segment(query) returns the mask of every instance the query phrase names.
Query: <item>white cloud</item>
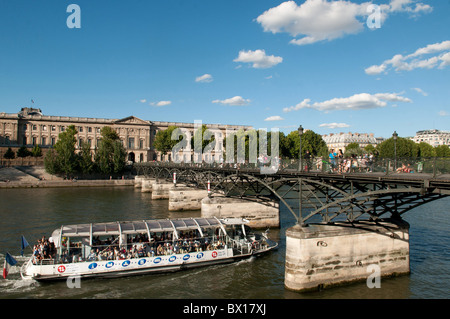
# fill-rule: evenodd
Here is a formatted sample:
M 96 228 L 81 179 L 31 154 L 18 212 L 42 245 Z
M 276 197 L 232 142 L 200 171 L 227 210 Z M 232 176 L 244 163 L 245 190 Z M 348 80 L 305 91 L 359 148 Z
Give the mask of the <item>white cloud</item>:
M 322 123 L 324 124 L 320 124 L 319 127 L 326 127 L 331 129 L 338 128 L 346 128 L 351 126 L 345 123 Z
M 449 116 L 450 114 L 446 111 L 442 110 L 438 113 L 439 115 L 440 116 Z
M 159 107 L 164 106 L 170 105 L 173 102 L 169 101 L 160 101 L 156 102 L 150 102 L 150 105 Z
M 142 99 L 138 101 L 141 103 L 145 103 L 148 101 L 146 99 Z
M 335 1 L 321 0 L 306 0 L 301 5 L 297 5 L 294 1 L 286 1 L 275 7 L 269 9 L 257 17 L 256 21 L 261 24 L 265 32 L 279 33 L 284 32 L 288 33 L 293 37 L 304 35 L 300 38 L 294 38 L 290 43 L 301 45 L 311 44 L 320 41 L 337 39 L 346 35 L 359 33 L 363 30 L 367 17 L 373 13 L 369 8 L 373 4 L 369 1 L 362 3 L 354 3 L 350 1 L 340 0 Z M 418 3 L 414 0 L 392 0 L 389 5 L 380 5 L 382 22 L 393 12 L 407 12 L 411 15 L 415 16 L 423 12 L 429 12 L 433 9 L 428 5 Z
M 414 90 L 419 93 L 423 95 L 424 96 L 428 96 L 428 93 L 427 93 L 420 88 L 412 88 L 412 90 Z
M 204 74 L 204 75 L 197 77 L 196 77 L 195 81 L 198 82 L 208 83 L 213 81 L 213 77 L 209 74 Z
M 450 65 L 450 40 L 439 43 L 431 44 L 421 48 L 417 49 L 414 53 L 404 56 L 400 54 L 394 55 L 391 59 L 385 60 L 381 65 L 373 65 L 365 69 L 366 74 L 370 75 L 374 75 L 386 72 L 389 67 L 393 68 L 397 71 L 411 71 L 415 69 L 430 69 L 438 67 L 443 68 Z M 429 54 L 435 54 L 434 56 L 428 57 L 422 57 Z
M 285 120 L 280 116 L 269 116 L 271 117 L 267 117 L 264 121 L 278 121 Z
M 247 105 L 250 103 L 250 99 L 245 99 L 240 96 L 237 96 L 223 100 L 213 100 L 212 103 L 217 103 L 225 105 L 229 105 L 238 106 Z
M 387 106 L 387 102 L 404 102 L 408 103 L 413 102 L 408 98 L 403 97 L 396 93 L 379 93 L 375 94 L 362 93 L 344 98 L 335 98 L 321 102 L 310 103 L 310 99 L 305 99 L 300 103 L 294 106 L 284 108 L 283 111 L 288 112 L 299 110 L 305 108 L 310 108 L 325 112 L 337 110 L 355 110 L 379 108 Z
M 249 50 L 247 51 L 240 51 L 238 57 L 232 61 L 235 61 L 233 62 L 253 63 L 252 68 L 269 68 L 274 66 L 282 62 L 284 58 L 278 56 L 270 55 L 271 56 L 266 55 L 265 50 L 257 50 L 253 51 Z

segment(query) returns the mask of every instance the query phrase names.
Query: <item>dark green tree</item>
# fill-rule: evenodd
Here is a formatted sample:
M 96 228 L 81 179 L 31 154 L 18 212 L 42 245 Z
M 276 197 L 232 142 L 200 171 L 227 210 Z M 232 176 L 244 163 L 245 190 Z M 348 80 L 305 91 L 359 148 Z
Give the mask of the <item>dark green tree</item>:
M 9 147 L 5 153 L 3 157 L 6 159 L 13 159 L 15 158 L 15 154 L 10 147 Z
M 429 144 L 424 142 L 420 142 L 418 146 L 418 156 L 421 157 L 432 157 L 436 156 L 436 153 L 434 147 Z
M 154 144 L 155 149 L 159 151 L 165 155 L 171 151 L 178 143 L 182 141 L 184 136 L 179 128 L 175 126 L 169 126 L 166 130 L 162 130 L 157 133 L 155 137 Z M 172 139 L 172 135 L 173 135 L 178 138 Z M 182 146 L 187 147 L 187 144 L 183 145 L 179 145 Z M 184 139 L 185 143 L 189 142 Z
M 42 155 L 42 151 L 39 145 L 35 145 L 32 150 L 31 153 L 33 157 L 41 157 Z
M 59 134 L 58 139 L 54 147 L 56 154 L 56 164 L 52 164 L 56 167 L 59 168 L 60 172 L 66 175 L 66 177 L 72 176 L 77 171 L 78 167 L 77 155 L 75 153 L 76 137 L 74 136 L 78 133 L 74 125 L 70 125 L 65 131 Z
M 440 145 L 435 148 L 435 152 L 437 157 L 450 157 L 450 147 L 447 145 Z
M 78 155 L 79 167 L 80 171 L 84 174 L 89 174 L 93 172 L 94 170 L 94 163 L 92 159 L 91 147 L 89 143 L 85 142 L 83 142 L 81 146 L 81 151 Z
M 96 166 L 101 173 L 107 174 L 120 173 L 124 170 L 126 162 L 126 151 L 116 131 L 114 131 L 110 126 L 106 126 L 101 129 L 101 139 L 97 151 L 95 155 L 95 162 Z
M 56 151 L 52 148 L 48 150 L 44 158 L 44 166 L 46 171 L 50 174 L 57 174 L 61 172 L 59 165 Z
M 26 146 L 21 146 L 17 151 L 17 157 L 27 157 L 31 155 L 31 153 L 27 148 Z
M 316 133 L 312 130 L 308 130 L 303 133 L 302 138 L 302 157 L 304 157 L 307 150 L 310 152 L 311 156 L 317 156 L 328 157 L 328 149 L 326 144 L 321 135 Z M 299 158 L 300 142 L 300 137 L 297 131 L 293 131 L 288 134 L 286 143 L 288 149 L 289 157 L 295 159 Z
M 398 137 L 396 143 L 396 148 L 397 158 L 408 158 L 417 157 L 419 153 L 419 149 L 418 144 L 409 139 L 405 138 Z M 380 157 L 389 158 L 394 158 L 395 154 L 394 144 L 394 140 L 392 137 L 378 144 L 376 148 L 378 152 Z

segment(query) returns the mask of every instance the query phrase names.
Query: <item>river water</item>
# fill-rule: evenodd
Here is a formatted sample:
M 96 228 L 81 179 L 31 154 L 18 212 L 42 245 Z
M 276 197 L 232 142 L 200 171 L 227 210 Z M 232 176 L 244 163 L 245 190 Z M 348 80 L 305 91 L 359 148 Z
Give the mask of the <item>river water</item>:
M 232 264 L 220 265 L 165 274 L 151 275 L 114 279 L 100 279 L 82 280 L 79 288 L 68 288 L 66 282 L 42 283 L 21 280 L 18 267 L 13 267 L 6 280 L 0 278 L 0 299 L 29 298 L 33 299 L 74 298 L 111 298 L 134 299 L 138 298 L 181 299 L 326 299 L 344 298 L 373 299 L 393 298 L 400 299 L 446 299 L 450 297 L 450 233 L 450 198 L 445 198 L 417 208 L 405 214 L 403 218 L 410 223 L 410 257 L 411 275 L 382 279 L 380 288 L 368 288 L 365 282 L 304 294 L 285 290 L 284 282 L 285 230 L 295 224 L 293 216 L 284 207 L 280 209 L 281 227 L 270 230 L 269 236 L 280 244 L 279 249 L 266 255 Z M 26 248 L 24 257 L 20 257 L 20 238 L 23 234 L 31 246 L 39 237 L 51 235 L 52 231 L 64 224 L 89 223 L 123 220 L 138 220 L 156 218 L 200 217 L 200 211 L 168 212 L 168 200 L 151 200 L 151 194 L 129 187 L 110 188 L 62 188 L 0 189 L 0 264 L 3 265 L 7 251 L 21 263 L 31 254 L 31 248 Z

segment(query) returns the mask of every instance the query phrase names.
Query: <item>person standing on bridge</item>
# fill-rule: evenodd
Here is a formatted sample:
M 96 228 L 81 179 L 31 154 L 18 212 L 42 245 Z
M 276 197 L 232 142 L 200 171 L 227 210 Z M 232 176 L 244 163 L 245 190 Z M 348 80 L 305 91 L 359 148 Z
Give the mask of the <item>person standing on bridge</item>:
M 336 167 L 336 159 L 337 155 L 334 151 L 334 149 L 331 149 L 329 155 L 330 162 L 332 170 L 334 171 Z

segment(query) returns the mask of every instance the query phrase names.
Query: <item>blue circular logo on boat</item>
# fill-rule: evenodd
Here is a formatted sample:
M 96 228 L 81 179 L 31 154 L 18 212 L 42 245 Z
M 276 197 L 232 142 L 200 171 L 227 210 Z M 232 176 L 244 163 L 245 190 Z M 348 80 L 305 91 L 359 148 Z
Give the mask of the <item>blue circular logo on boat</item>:
M 172 256 L 169 258 L 169 262 L 171 262 L 175 261 L 177 257 L 176 256 Z
M 144 265 L 145 264 L 147 260 L 146 259 L 142 259 L 138 261 L 139 266 L 140 265 Z
M 89 264 L 88 268 L 91 269 L 91 270 L 96 268 L 97 267 L 97 263 L 93 263 Z
M 128 260 L 127 260 L 122 263 L 122 267 L 126 267 L 130 265 L 130 261 Z
M 187 260 L 191 257 L 189 256 L 191 255 L 187 254 L 183 256 L 183 260 Z
M 201 259 L 204 255 L 202 252 L 197 254 L 197 259 Z
M 110 267 L 114 266 L 114 262 L 110 261 L 111 262 L 106 263 L 105 267 L 108 268 L 112 268 Z
M 160 263 L 161 262 L 161 258 L 159 257 L 156 258 L 152 261 L 156 264 Z

